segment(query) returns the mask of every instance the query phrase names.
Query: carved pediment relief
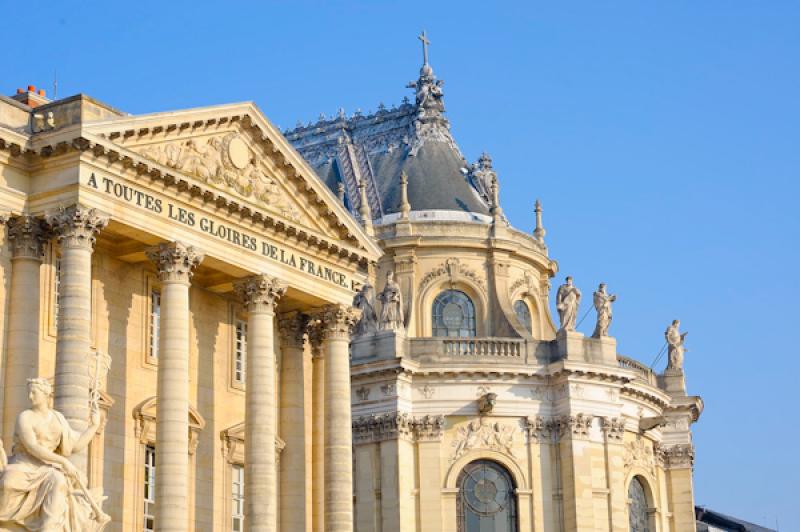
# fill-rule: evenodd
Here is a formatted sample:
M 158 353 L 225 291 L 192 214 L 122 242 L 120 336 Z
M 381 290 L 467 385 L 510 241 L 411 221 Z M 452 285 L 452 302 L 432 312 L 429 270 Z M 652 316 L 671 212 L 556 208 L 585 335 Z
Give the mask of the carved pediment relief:
M 420 282 L 419 289 L 421 291 L 438 278 L 445 276 L 451 285 L 455 285 L 460 279 L 464 278 L 469 280 L 482 289 L 485 289 L 485 284 L 483 278 L 475 271 L 461 263 L 457 257 L 452 257 L 447 259 L 444 263 L 426 273 Z
M 181 139 L 169 142 L 132 147 L 134 151 L 158 163 L 194 177 L 205 183 L 213 185 L 248 199 L 261 202 L 286 219 L 300 222 L 301 216 L 300 210 L 289 200 L 287 192 L 270 173 L 266 165 L 257 155 L 240 134 L 236 132 L 197 138 Z

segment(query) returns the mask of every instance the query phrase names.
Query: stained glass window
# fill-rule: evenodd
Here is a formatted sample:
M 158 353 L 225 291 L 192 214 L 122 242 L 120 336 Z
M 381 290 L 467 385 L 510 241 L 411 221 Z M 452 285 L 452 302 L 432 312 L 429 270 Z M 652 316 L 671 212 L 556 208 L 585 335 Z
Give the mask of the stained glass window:
M 532 331 L 532 320 L 530 310 L 527 303 L 522 300 L 516 300 L 513 305 L 513 309 L 515 313 L 517 318 L 520 322 L 527 330 L 530 334 Z
M 629 527 L 631 532 L 651 532 L 649 525 L 649 516 L 647 499 L 644 487 L 638 477 L 634 477 L 630 484 L 628 493 L 629 503 Z
M 512 478 L 504 468 L 495 462 L 484 460 L 480 460 L 468 464 L 461 473 L 458 480 L 459 492 L 457 509 L 458 513 L 458 532 L 517 532 L 516 496 Z
M 433 322 L 433 336 L 459 337 L 471 337 L 476 336 L 476 327 L 475 308 L 473 302 L 465 293 L 457 290 L 446 290 L 439 294 L 435 299 L 432 306 Z

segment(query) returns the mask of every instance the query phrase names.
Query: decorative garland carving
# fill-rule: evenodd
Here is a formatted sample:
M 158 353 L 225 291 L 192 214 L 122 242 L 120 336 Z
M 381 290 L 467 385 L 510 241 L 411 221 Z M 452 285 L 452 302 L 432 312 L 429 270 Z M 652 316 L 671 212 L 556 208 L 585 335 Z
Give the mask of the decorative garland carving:
M 287 198 L 275 179 L 269 176 L 269 171 L 238 133 L 232 132 L 224 136 L 217 136 L 200 139 L 184 139 L 170 143 L 136 147 L 132 150 L 163 165 L 177 170 L 197 178 L 203 182 L 231 191 L 245 198 L 251 198 L 262 202 L 287 219 L 297 222 L 300 218 L 300 213 Z
M 625 452 L 624 465 L 627 470 L 635 466 L 639 466 L 655 475 L 656 457 L 651 445 L 643 439 L 639 438 L 630 442 L 625 445 Z
M 443 264 L 426 273 L 421 280 L 419 286 L 420 293 L 431 283 L 439 277 L 447 275 L 452 286 L 462 276 L 470 280 L 485 291 L 485 283 L 478 273 L 464 265 L 460 263 L 459 258 L 451 257 L 446 260 Z
M 524 286 L 526 289 L 525 294 L 538 294 L 538 288 L 534 279 L 530 272 L 525 272 L 523 277 L 519 278 L 513 283 L 511 285 L 509 289 L 509 297 L 513 296 L 517 289 Z

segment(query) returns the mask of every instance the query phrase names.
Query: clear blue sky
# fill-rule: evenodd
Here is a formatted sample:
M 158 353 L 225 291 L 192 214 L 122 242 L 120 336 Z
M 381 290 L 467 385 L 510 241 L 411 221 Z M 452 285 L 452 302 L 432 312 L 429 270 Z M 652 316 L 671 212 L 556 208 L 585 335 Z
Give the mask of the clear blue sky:
M 561 2 L 486 3 L 474 2 L 241 2 L 213 5 L 200 2 L 46 2 L 36 6 L 2 0 L 0 7 L 5 16 L 0 88 L 6 95 L 29 83 L 50 88 L 57 68 L 61 96 L 83 91 L 131 114 L 253 99 L 274 122 L 284 127 L 344 108 L 349 112 L 400 102 L 420 64 L 419 30 L 429 31 L 431 64 L 445 84 L 446 107 L 462 151 L 473 161 L 483 149 L 491 153 L 500 176 L 502 205 L 516 227 L 532 230 L 534 198 L 542 198 L 550 253 L 560 262 L 559 282 L 567 272 L 587 294 L 603 279 L 619 297 L 613 330 L 622 352 L 650 364 L 662 344 L 664 327 L 677 316 L 688 331 L 687 378 L 690 392 L 703 396 L 707 410 L 696 427 L 696 503 L 767 525 L 780 521 L 781 530 L 799 530 L 797 483 L 800 466 L 797 387 L 800 355 L 797 338 L 800 219 L 796 205 L 800 172 L 800 3 L 779 1 Z

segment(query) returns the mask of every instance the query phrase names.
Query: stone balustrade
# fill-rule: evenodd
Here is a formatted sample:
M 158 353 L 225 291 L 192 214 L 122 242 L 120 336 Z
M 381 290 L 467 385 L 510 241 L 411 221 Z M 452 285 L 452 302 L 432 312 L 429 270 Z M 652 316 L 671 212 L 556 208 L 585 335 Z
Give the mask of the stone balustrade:
M 448 355 L 469 357 L 474 356 L 505 357 L 514 357 L 518 358 L 522 357 L 524 350 L 524 340 L 501 338 L 443 338 L 442 345 L 444 354 Z
M 640 362 L 630 358 L 619 355 L 617 357 L 618 363 L 621 368 L 633 371 L 637 374 L 636 379 L 650 385 L 656 386 L 657 380 L 655 373 L 648 367 Z

